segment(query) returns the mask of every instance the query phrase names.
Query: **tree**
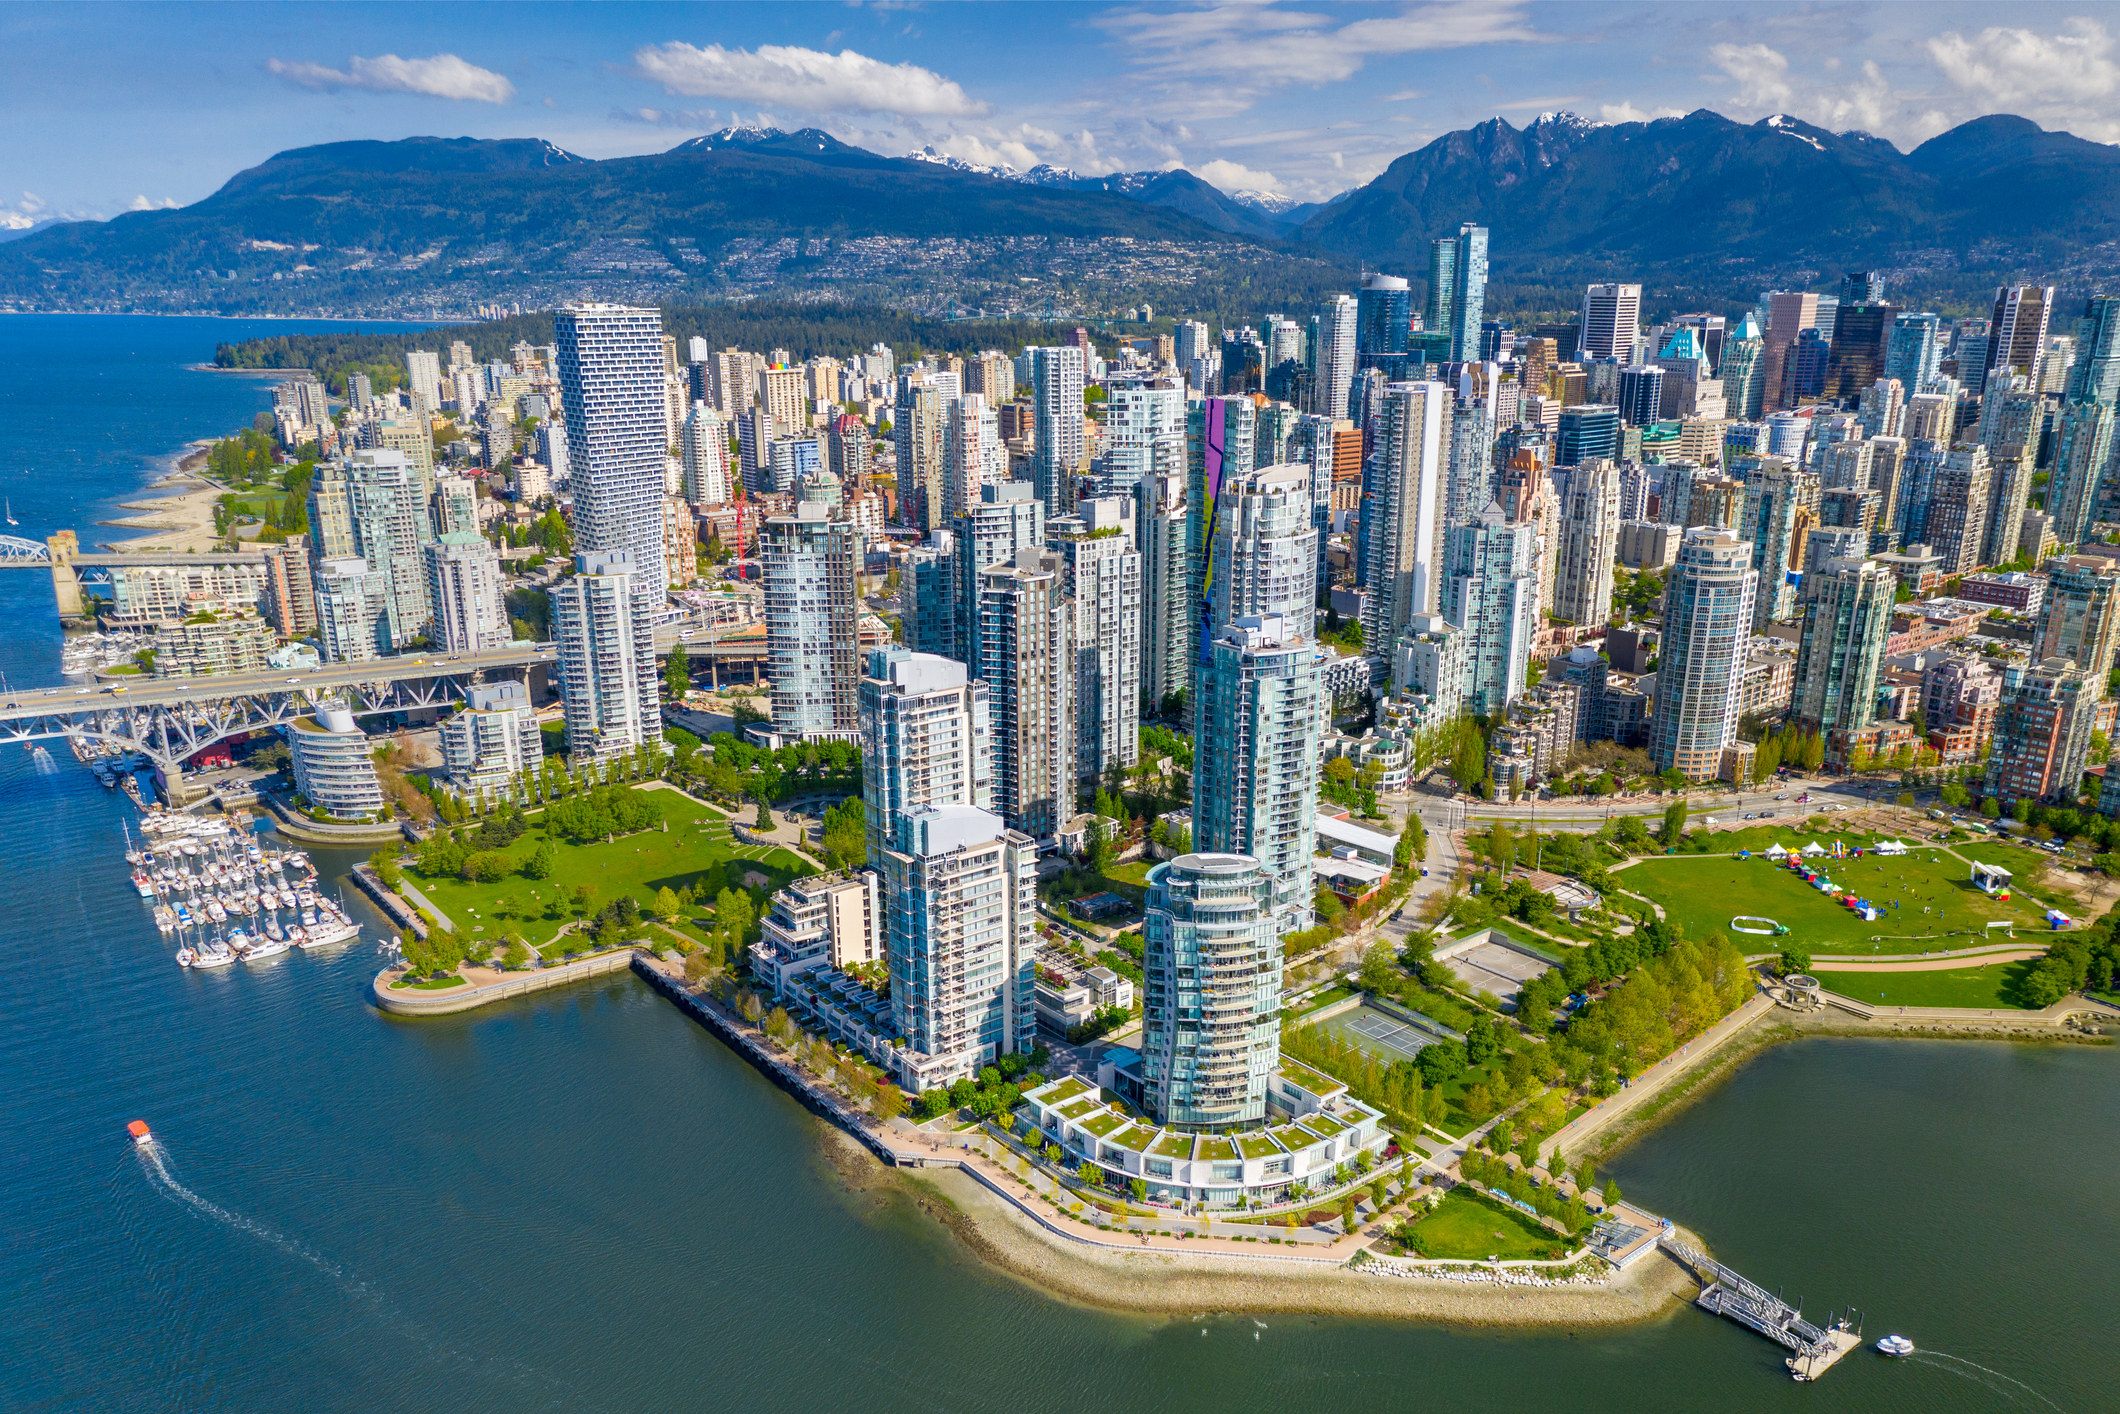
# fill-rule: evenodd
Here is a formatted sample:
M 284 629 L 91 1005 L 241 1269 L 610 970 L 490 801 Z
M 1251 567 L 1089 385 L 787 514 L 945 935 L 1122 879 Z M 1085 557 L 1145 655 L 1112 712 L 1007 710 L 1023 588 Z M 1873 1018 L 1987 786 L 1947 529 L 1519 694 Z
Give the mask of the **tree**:
M 1145 1180 L 1137 1177 L 1130 1180 L 1128 1187 L 1130 1197 L 1136 1202 L 1145 1202 L 1148 1195 L 1148 1186 Z
M 2020 798 L 2014 803 L 2011 813 L 2013 818 L 2020 823 L 2029 822 L 2032 805 L 2029 799 Z
M 666 885 L 657 890 L 654 902 L 654 909 L 657 917 L 666 920 L 675 919 L 681 913 L 681 906 L 677 893 Z
M 589 913 L 597 891 L 593 886 L 584 883 L 575 885 L 571 897 L 571 910 L 576 918 L 583 918 Z
M 887 1124 L 904 1113 L 906 1105 L 904 1094 L 896 1084 L 886 1082 L 878 1086 L 871 1104 L 872 1112 L 881 1123 Z
M 1341 1208 L 1341 1218 L 1344 1234 L 1353 1235 L 1358 1231 L 1358 1202 L 1354 1194 L 1350 1193 L 1343 1198 Z
M 667 696 L 673 702 L 682 702 L 690 688 L 690 672 L 687 650 L 681 642 L 672 646 L 665 665 L 664 679 Z
M 1668 848 L 1675 848 L 1681 840 L 1688 817 L 1688 809 L 1685 801 L 1681 799 L 1673 802 L 1665 812 L 1662 834 L 1662 843 Z
M 1488 857 L 1500 874 L 1505 878 L 1514 866 L 1517 856 L 1517 841 L 1504 822 L 1496 820 L 1491 827 L 1487 849 Z
M 1995 797 L 1989 796 L 1983 799 L 1979 808 L 1979 813 L 1985 818 L 1991 820 L 1999 818 L 2001 812 L 1999 803 Z
M 757 814 L 754 827 L 761 832 L 771 832 L 775 827 L 771 815 L 766 796 L 762 792 L 757 798 Z
M 1800 947 L 1791 946 L 1783 949 L 1778 960 L 1778 970 L 1781 976 L 1787 977 L 1805 974 L 1810 970 L 1811 957 L 1807 950 Z
M 550 878 L 557 865 L 557 848 L 550 840 L 540 843 L 521 867 L 525 877 L 537 880 Z
M 1389 993 L 1400 979 L 1393 952 L 1389 943 L 1379 938 L 1366 948 L 1361 958 L 1360 977 L 1363 987 L 1371 993 Z
M 1408 818 L 1394 851 L 1394 862 L 1401 869 L 1426 859 L 1427 843 L 1424 824 L 1418 813 L 1409 812 Z
M 1608 1180 L 1604 1186 L 1602 1193 L 1604 1207 L 1609 1208 L 1621 1201 L 1621 1189 L 1616 1180 Z

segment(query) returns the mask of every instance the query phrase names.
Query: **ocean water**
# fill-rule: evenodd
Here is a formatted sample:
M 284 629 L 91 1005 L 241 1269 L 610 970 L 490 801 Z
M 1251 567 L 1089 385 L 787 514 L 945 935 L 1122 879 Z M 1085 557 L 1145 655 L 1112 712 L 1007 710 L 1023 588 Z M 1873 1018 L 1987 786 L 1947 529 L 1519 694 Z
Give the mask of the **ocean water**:
M 119 830 L 131 807 L 61 755 L 48 773 L 14 747 L 0 752 L 0 827 L 14 841 L 0 883 L 0 1410 L 189 1411 L 838 1410 L 1015 1414 L 1037 1410 L 1518 1411 L 2068 1411 L 2108 1409 L 2120 1228 L 2120 1056 L 2114 1050 L 1973 1043 L 1808 1042 L 1767 1052 L 1610 1167 L 1634 1200 L 1683 1220 L 1747 1275 L 1805 1298 L 1807 1312 L 1863 1306 L 1870 1336 L 1900 1330 L 1933 1354 L 1893 1363 L 1858 1353 L 1813 1387 L 1787 1380 L 1776 1346 L 1691 1308 L 1625 1332 L 1495 1332 L 1229 1312 L 1148 1320 L 1062 1305 L 983 1269 L 908 1205 L 849 1199 L 820 1162 L 815 1119 L 626 974 L 462 1017 L 412 1023 L 378 1016 L 362 998 L 378 961 L 370 943 L 207 975 L 182 972 L 125 878 Z M 0 321 L 0 470 L 27 530 L 97 518 L 182 440 L 242 423 L 264 398 L 257 385 L 180 369 L 209 355 L 219 321 Z M 11 680 L 57 673 L 47 580 L 9 571 L 0 657 Z M 22 432 L 16 368 L 75 400 L 35 439 Z M 153 1160 L 123 1134 L 140 1117 L 161 1139 Z M 161 400 L 153 416 L 122 407 L 135 391 Z

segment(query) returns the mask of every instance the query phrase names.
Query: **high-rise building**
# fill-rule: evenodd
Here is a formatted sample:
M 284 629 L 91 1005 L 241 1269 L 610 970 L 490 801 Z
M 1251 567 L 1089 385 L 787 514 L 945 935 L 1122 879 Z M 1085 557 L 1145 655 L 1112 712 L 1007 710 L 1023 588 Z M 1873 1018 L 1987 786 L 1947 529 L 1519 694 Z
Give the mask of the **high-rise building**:
M 2054 296 L 2053 286 L 1998 287 L 1994 300 L 1984 367 L 1991 378 L 2004 367 L 2024 375 L 2036 386 L 2040 378 Z M 1961 359 L 1961 382 L 1964 377 Z
M 1467 708 L 1482 715 L 1497 714 L 1524 691 L 1529 657 L 1538 626 L 1538 540 L 1536 526 L 1526 521 L 1511 521 L 1499 502 L 1491 502 L 1473 523 L 1449 528 L 1446 537 L 1442 616 L 1464 636 L 1465 679 L 1463 700 Z
M 2033 484 L 2040 433 L 2034 428 L 2031 443 L 2004 443 L 1990 452 L 1990 496 L 1979 559 L 1981 564 L 2000 564 L 2016 559 L 2018 542 Z
M 1457 291 L 1456 264 L 1459 248 L 1456 238 L 1442 237 L 1429 240 L 1428 290 L 1423 316 L 1423 330 L 1427 333 L 1448 336 L 1455 324 L 1455 300 Z
M 325 662 L 338 663 L 370 660 L 381 656 L 389 648 L 386 612 L 387 579 L 357 556 L 319 561 L 315 571 L 314 596 L 320 652 Z
M 2116 644 L 2120 644 L 2120 579 L 2113 562 L 2100 556 L 2058 556 L 2046 561 L 2047 588 L 2039 614 L 2030 660 L 2067 659 L 2102 683 L 2114 665 Z
M 279 543 L 262 546 L 268 557 L 267 591 L 260 596 L 259 609 L 284 638 L 306 637 L 317 629 L 317 620 L 313 576 L 310 561 L 308 535 L 296 534 Z
M 1166 473 L 1150 478 L 1139 486 L 1136 524 L 1142 556 L 1143 600 L 1142 644 L 1145 660 L 1143 687 L 1148 702 L 1158 705 L 1192 683 L 1192 657 L 1189 644 L 1195 609 L 1188 590 L 1187 537 L 1189 508 L 1185 500 L 1185 480 L 1182 473 Z
M 1694 781 L 1712 779 L 1720 774 L 1723 749 L 1735 741 L 1759 575 L 1750 546 L 1725 529 L 1700 527 L 1690 530 L 1667 581 L 1663 630 L 1651 727 L 1651 760 L 1661 770 L 1675 769 Z
M 1076 779 L 1093 792 L 1115 768 L 1130 768 L 1138 762 L 1142 690 L 1142 556 L 1136 545 L 1133 498 L 1084 499 L 1074 514 L 1047 521 L 1047 548 L 1059 559 L 1062 592 L 1071 609 L 1072 693 L 1077 742 Z
M 502 680 L 469 687 L 463 710 L 441 722 L 438 733 L 444 771 L 452 787 L 461 794 L 489 792 L 508 795 L 528 773 L 536 772 L 544 758 L 541 727 L 524 683 Z
M 1768 457 L 1746 476 L 1740 535 L 1750 544 L 1758 579 L 1751 632 L 1764 633 L 1769 622 L 1791 618 L 1794 612 L 1794 591 L 1789 579 L 1792 572 L 1801 572 L 1804 537 L 1818 523 L 1821 489 L 1818 475 L 1782 458 Z
M 1358 298 L 1340 294 L 1327 300 L 1320 308 L 1315 324 L 1317 332 L 1312 351 L 1313 367 L 1308 412 L 1332 418 L 1346 418 L 1349 395 L 1357 363 L 1360 311 Z
M 1316 530 L 1311 513 L 1310 470 L 1293 464 L 1264 468 L 1224 482 L 1217 512 L 1213 560 L 1217 570 L 1213 629 L 1218 632 L 1236 618 L 1282 617 L 1297 627 L 1307 627 L 1315 613 Z
M 684 500 L 695 508 L 726 503 L 732 498 L 729 469 L 730 420 L 705 402 L 694 402 L 681 429 L 680 451 Z
M 1603 625 L 1610 615 L 1621 512 L 1620 497 L 1621 470 L 1608 459 L 1593 459 L 1578 466 L 1569 481 L 1560 516 L 1559 544 L 1555 558 L 1551 612 L 1557 617 L 1579 625 Z
M 1277 931 L 1282 935 L 1310 926 L 1320 736 L 1331 709 L 1319 651 L 1308 635 L 1309 613 L 1295 624 L 1279 618 L 1233 620 L 1211 641 L 1209 658 L 1195 683 L 1196 713 L 1193 825 L 1195 847 L 1203 853 L 1249 854 L 1270 878 Z
M 1452 404 L 1443 438 L 1447 461 L 1437 515 L 1443 526 L 1466 523 L 1473 518 L 1496 496 L 1494 457 L 1496 444 L 1496 418 L 1492 401 L 1485 396 L 1457 397 Z
M 2074 548 L 2087 537 L 2100 497 L 2102 480 L 2112 452 L 2115 417 L 2111 402 L 2079 401 L 2062 408 L 2055 431 L 2055 446 L 2047 504 L 2051 512 L 2053 532 L 2060 544 Z
M 1110 387 L 1103 426 L 1104 438 L 1096 491 L 1099 496 L 1135 496 L 1138 488 L 1154 476 L 1170 474 L 1184 475 L 1186 399 L 1182 385 L 1168 378 L 1114 382 Z
M 555 334 L 563 408 L 568 432 L 573 539 L 579 550 L 592 553 L 625 552 L 632 590 L 642 596 L 644 617 L 662 604 L 667 581 L 663 561 L 663 505 L 669 440 L 665 411 L 665 359 L 660 311 L 605 304 L 566 306 L 555 313 Z
M 1942 354 L 1942 318 L 1933 312 L 1900 312 L 1893 316 L 1881 377 L 1899 382 L 1909 396 L 1925 389 L 1936 378 Z
M 1821 317 L 1818 295 L 1800 292 L 1777 292 L 1766 296 L 1770 318 L 1765 332 L 1762 356 L 1763 408 L 1769 410 L 1795 406 L 1795 397 L 1790 391 L 1790 354 L 1803 332 L 1817 329 Z
M 1886 354 L 1899 308 L 1878 299 L 1851 300 L 1844 294 L 1835 312 L 1823 392 L 1827 398 L 1844 399 L 1856 396 L 1885 375 Z
M 1621 456 L 1623 413 L 1617 405 L 1588 403 L 1561 408 L 1554 446 L 1554 465 L 1575 466 L 1594 458 L 1617 459 Z
M 477 652 L 505 646 L 512 638 L 498 555 L 495 546 L 474 532 L 450 531 L 423 547 L 428 581 L 428 596 L 433 608 L 433 646 L 445 653 Z
M 1902 434 L 1905 408 L 1905 389 L 1896 379 L 1880 378 L 1862 391 L 1859 402 L 1858 420 L 1866 437 L 1896 437 Z
M 1894 606 L 1897 581 L 1885 567 L 1864 558 L 1834 558 L 1803 576 L 1800 608 L 1802 624 L 1790 710 L 1793 717 L 1806 731 L 1823 732 L 1867 726 L 1875 718 L 1877 690 Z
M 967 806 L 985 810 L 993 808 L 993 759 L 987 683 L 971 676 L 963 663 L 893 645 L 871 650 L 859 689 L 867 861 L 871 868 L 881 869 L 884 851 L 896 848 L 904 820 L 917 812 L 941 806 Z
M 805 499 L 791 516 L 769 517 L 762 526 L 761 553 L 773 726 L 782 735 L 802 741 L 852 739 L 857 730 L 858 606 L 854 581 L 861 554 L 852 524 L 826 504 Z
M 1195 617 L 1187 645 L 1202 664 L 1212 636 L 1211 620 L 1204 621 L 1198 616 L 1209 611 L 1212 531 L 1222 485 L 1228 480 L 1254 470 L 1255 405 L 1249 398 L 1224 396 L 1194 401 L 1188 405 L 1186 502 L 1197 512 L 1188 518 L 1188 595 Z
M 400 652 L 425 631 L 432 617 L 421 547 L 433 539 L 434 531 L 427 495 L 405 457 L 394 451 L 361 449 L 344 460 L 319 464 L 310 487 L 310 519 L 328 559 L 359 558 L 384 579 L 385 591 L 382 652 Z
M 1992 472 L 1986 448 L 1971 443 L 1951 446 L 1933 475 L 1922 539 L 1942 557 L 1941 571 L 1947 576 L 1957 576 L 1979 567 L 1990 506 Z
M 1585 359 L 1615 359 L 1623 363 L 1633 362 L 1639 327 L 1641 288 L 1640 284 L 1593 284 L 1587 287 L 1581 318 L 1579 358 Z
M 1366 651 L 1388 660 L 1396 636 L 1414 616 L 1435 612 L 1439 596 L 1444 478 L 1447 456 L 1444 439 L 1454 401 L 1447 385 L 1434 381 L 1390 384 L 1376 425 L 1364 477 L 1370 488 L 1363 505 L 1366 598 L 1362 618 Z
M 1049 517 L 1065 515 L 1075 502 L 1075 478 L 1086 466 L 1086 432 L 1084 426 L 1084 394 L 1087 368 L 1080 347 L 1030 347 L 1033 428 L 1032 479 L 1035 493 L 1044 504 Z
M 1734 419 L 1756 420 L 1762 415 L 1764 396 L 1764 342 L 1754 322 L 1748 314 L 1724 342 L 1716 368 L 1722 382 L 1727 414 Z
M 988 568 L 1013 563 L 1020 551 L 1042 547 L 1046 537 L 1046 510 L 1028 482 L 1015 481 L 982 487 L 979 503 L 956 522 L 953 537 L 957 560 L 955 621 L 958 647 L 949 655 L 969 664 L 977 663 L 975 641 L 978 620 L 979 575 Z
M 1488 231 L 1486 227 L 1468 222 L 1462 224 L 1454 241 L 1454 257 L 1451 264 L 1452 293 L 1446 322 L 1428 326 L 1432 332 L 1445 333 L 1450 337 L 1449 360 L 1455 364 L 1479 358 L 1480 332 L 1485 316 L 1485 293 L 1488 275 Z
M 2120 296 L 2099 295 L 2089 298 L 2074 331 L 2076 357 L 2065 386 L 2068 402 L 2093 402 L 2111 406 L 2120 400 Z
M 1642 427 L 1660 420 L 1666 369 L 1656 365 L 1627 365 L 1620 370 L 1619 381 L 1618 405 L 1621 419 L 1630 426 Z M 1564 420 L 1570 410 L 1564 410 Z
M 429 414 L 440 409 L 442 401 L 439 355 L 434 351 L 409 350 L 406 355 L 408 389 Z
M 989 687 L 995 763 L 994 809 L 1014 828 L 1039 839 L 1051 838 L 1072 817 L 1077 794 L 1078 737 L 1074 719 L 1073 614 L 1063 591 L 1061 558 L 1040 550 L 1023 550 L 1014 561 L 980 571 L 972 669 Z
M 662 739 L 659 692 L 649 600 L 635 587 L 629 550 L 584 550 L 576 555 L 577 574 L 556 583 L 549 592 L 569 755 L 578 761 L 593 761 L 628 753 L 642 746 L 659 746 Z M 659 507 L 657 548 L 660 559 Z
M 1155 1122 L 1175 1128 L 1213 1131 L 1262 1126 L 1267 1118 L 1268 1082 L 1277 1065 L 1282 966 L 1272 879 L 1254 857 L 1204 852 L 1185 854 L 1152 868 L 1144 925 L 1143 1067 L 1144 1107 Z
M 955 536 L 949 531 L 932 531 L 926 542 L 909 550 L 901 582 L 905 611 L 903 617 L 903 641 L 913 652 L 962 659 L 958 628 L 958 574 Z
M 2007 801 L 2048 801 L 2074 806 L 2089 756 L 2104 678 L 2066 658 L 2051 657 L 2007 664 L 1985 780 L 1985 794 Z
M 946 525 L 978 503 L 981 489 L 1008 480 L 1008 455 L 1001 447 L 1000 418 L 978 393 L 966 393 L 962 398 L 951 398 L 943 410 L 942 447 L 942 524 Z
M 1393 371 L 1403 370 L 1403 357 L 1409 349 L 1413 314 L 1409 282 L 1401 277 L 1373 273 L 1364 275 L 1361 288 L 1357 295 L 1357 358 L 1366 366 L 1369 358 L 1400 359 Z

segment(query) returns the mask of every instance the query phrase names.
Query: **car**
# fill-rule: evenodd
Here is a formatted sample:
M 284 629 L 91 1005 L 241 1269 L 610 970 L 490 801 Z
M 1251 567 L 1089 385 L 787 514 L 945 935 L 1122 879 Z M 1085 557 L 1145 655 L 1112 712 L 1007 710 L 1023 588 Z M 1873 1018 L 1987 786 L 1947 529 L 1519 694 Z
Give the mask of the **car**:
M 75 695 L 89 695 L 94 689 L 86 688 L 81 688 L 76 690 Z
M 1775 800 L 1780 801 L 1786 799 L 1786 793 L 1781 793 L 1774 796 Z
M 284 681 L 290 685 L 299 685 L 301 679 L 294 677 L 290 677 Z

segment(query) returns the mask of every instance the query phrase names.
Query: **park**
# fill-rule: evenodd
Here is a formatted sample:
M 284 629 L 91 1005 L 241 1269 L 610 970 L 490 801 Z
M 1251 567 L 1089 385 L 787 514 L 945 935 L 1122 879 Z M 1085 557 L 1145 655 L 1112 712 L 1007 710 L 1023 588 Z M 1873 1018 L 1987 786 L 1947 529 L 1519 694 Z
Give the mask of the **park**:
M 1997 899 L 1972 885 L 1967 860 L 1945 850 L 1917 848 L 1898 856 L 1814 857 L 1809 863 L 1845 891 L 1877 904 L 1882 916 L 1870 922 L 1767 856 L 1673 856 L 1643 859 L 1614 873 L 1621 887 L 1657 903 L 1688 937 L 1755 932 L 1766 919 L 1788 929 L 1773 946 L 1798 946 L 1816 953 L 1892 955 L 1974 946 L 1987 941 L 1990 923 L 2009 922 L 2028 932 L 2045 931 L 2040 905 L 2026 898 Z

